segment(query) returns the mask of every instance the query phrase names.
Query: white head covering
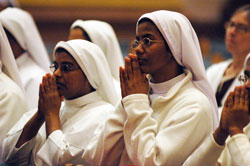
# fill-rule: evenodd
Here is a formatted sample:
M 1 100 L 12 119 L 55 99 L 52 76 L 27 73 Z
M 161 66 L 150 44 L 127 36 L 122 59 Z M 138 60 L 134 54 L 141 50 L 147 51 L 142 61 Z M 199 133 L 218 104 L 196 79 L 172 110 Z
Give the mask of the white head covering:
M 183 15 L 179 13 L 165 10 L 161 10 L 150 13 L 145 14 L 140 17 L 137 23 L 137 30 L 140 21 L 144 18 L 148 18 L 154 23 L 161 33 L 168 45 L 174 57 L 178 64 L 191 71 L 193 76 L 193 81 L 194 85 L 206 95 L 210 101 L 212 108 L 213 122 L 213 126 L 215 129 L 218 125 L 218 110 L 214 94 L 210 85 L 207 79 L 203 62 L 202 55 L 200 49 L 199 42 L 195 32 L 191 24 L 187 18 Z
M 245 69 L 250 68 L 250 67 L 246 66 L 248 65 L 248 61 L 250 61 L 250 52 L 245 59 L 244 63 L 244 67 L 243 68 Z
M 36 63 L 47 72 L 49 72 L 49 67 L 50 63 L 46 49 L 40 35 L 33 19 L 31 15 L 27 12 L 23 10 L 16 8 L 8 8 L 0 12 L 0 20 L 2 23 L 3 27 L 7 29 L 14 37 L 23 49 L 28 52 Z
M 119 98 L 115 90 L 110 70 L 108 64 L 104 55 L 101 49 L 96 45 L 92 43 L 85 40 L 82 40 L 78 39 L 76 40 L 72 40 L 65 42 L 62 41 L 57 44 L 54 50 L 54 56 L 56 51 L 59 48 L 63 48 L 69 52 L 79 65 L 86 76 L 88 80 L 91 85 L 104 100 L 114 105 L 116 105 L 118 101 Z
M 2 71 L 8 76 L 23 90 L 23 88 L 19 74 L 17 66 L 10 46 L 6 35 L 1 24 L 0 22 L 0 25 L 0 61 L 0 71 Z
M 82 28 L 88 35 L 93 43 L 97 44 L 102 50 L 108 62 L 113 78 L 114 78 L 119 81 L 119 67 L 124 65 L 123 58 L 119 44 L 118 40 L 112 27 L 107 23 L 102 21 L 92 20 L 85 21 L 79 20 L 77 20 L 72 24 L 71 29 L 78 27 Z

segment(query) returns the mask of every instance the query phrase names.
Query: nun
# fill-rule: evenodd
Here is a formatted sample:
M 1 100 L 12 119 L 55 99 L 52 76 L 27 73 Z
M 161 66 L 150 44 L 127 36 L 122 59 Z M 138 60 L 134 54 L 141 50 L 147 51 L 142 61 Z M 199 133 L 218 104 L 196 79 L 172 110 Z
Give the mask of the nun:
M 15 57 L 22 83 L 24 87 L 25 93 L 28 103 L 29 109 L 37 108 L 38 103 L 39 85 L 42 79 L 42 76 L 48 72 L 49 72 L 49 67 L 50 63 L 46 49 L 37 28 L 33 19 L 31 15 L 27 12 L 23 10 L 16 8 L 8 8 L 0 12 L 0 21 L 1 21 L 11 46 L 13 53 Z
M 0 25 L 0 134 L 0 144 L 2 144 L 2 142 L 7 133 L 15 124 L 22 116 L 28 109 L 26 101 L 24 95 L 23 87 L 21 82 L 16 63 L 7 38 L 5 33 L 1 24 Z
M 165 165 L 178 166 L 182 165 L 188 156 L 192 154 L 218 125 L 218 117 L 216 101 L 211 88 L 207 80 L 199 44 L 197 36 L 188 19 L 183 15 L 179 13 L 165 10 L 162 10 L 142 15 L 137 22 L 136 31 L 136 39 L 132 44 L 136 54 L 130 54 L 125 59 L 125 68 L 120 68 L 120 74 L 122 97 L 121 104 L 116 107 L 116 111 L 106 121 L 103 132 L 94 140 L 83 154 L 83 159 L 93 165 L 136 165 L 140 166 L 157 165 Z
M 48 74 L 45 75 L 40 86 L 38 111 L 34 112 L 30 112 L 24 115 L 20 120 L 17 125 L 13 127 L 4 141 L 3 146 L 3 153 L 2 157 L 7 164 L 46 165 L 63 165 L 70 162 L 71 164 L 82 163 L 81 155 L 87 146 L 89 142 L 100 130 L 107 116 L 114 110 L 114 106 L 118 101 L 118 96 L 115 91 L 110 70 L 104 55 L 100 48 L 96 45 L 87 41 L 81 40 L 72 40 L 65 42 L 61 41 L 56 46 L 54 50 L 54 61 L 51 67 L 54 75 Z M 61 102 L 63 96 L 64 98 L 64 104 L 61 108 Z
M 85 21 L 81 20 L 76 20 L 72 25 L 70 29 L 70 32 L 68 38 L 69 40 L 74 39 L 82 39 L 87 40 L 96 44 L 102 49 L 109 65 L 110 69 L 116 89 L 119 95 L 121 92 L 120 88 L 119 73 L 119 68 L 120 66 L 124 66 L 123 58 L 119 43 L 115 33 L 111 25 L 106 22 L 95 20 L 89 20 Z

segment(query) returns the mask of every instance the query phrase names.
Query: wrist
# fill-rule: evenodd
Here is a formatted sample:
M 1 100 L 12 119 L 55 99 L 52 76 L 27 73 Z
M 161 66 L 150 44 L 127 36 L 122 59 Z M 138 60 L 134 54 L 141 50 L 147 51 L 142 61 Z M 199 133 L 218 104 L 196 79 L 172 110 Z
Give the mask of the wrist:
M 226 140 L 229 134 L 228 131 L 225 130 L 219 127 L 218 127 L 213 134 L 214 140 L 215 138 L 216 143 L 222 146 L 225 144 L 225 140 Z
M 243 131 L 243 128 L 237 127 L 229 127 L 229 133 L 231 137 L 237 134 L 245 133 Z

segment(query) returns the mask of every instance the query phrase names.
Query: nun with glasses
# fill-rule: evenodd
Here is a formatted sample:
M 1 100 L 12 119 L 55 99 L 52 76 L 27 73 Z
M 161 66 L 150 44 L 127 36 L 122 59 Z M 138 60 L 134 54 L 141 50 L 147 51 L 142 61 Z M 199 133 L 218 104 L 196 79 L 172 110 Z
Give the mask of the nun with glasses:
M 177 166 L 182 165 L 189 155 L 193 153 L 213 130 L 218 126 L 218 118 L 216 101 L 211 88 L 207 80 L 199 44 L 197 36 L 188 19 L 183 15 L 179 13 L 165 10 L 162 10 L 142 15 L 137 22 L 136 31 L 136 40 L 132 43 L 136 54 L 130 54 L 125 59 L 125 68 L 120 68 L 120 75 L 122 98 L 121 104 L 118 105 L 114 114 L 110 115 L 105 124 L 103 132 L 97 137 L 93 141 L 88 148 L 83 154 L 82 158 L 91 165 L 143 165 L 147 166 L 156 165 L 166 165 Z
M 23 10 L 16 8 L 7 8 L 0 12 L 0 21 L 1 21 L 11 46 L 13 53 L 15 57 L 22 83 L 24 87 L 25 93 L 28 103 L 29 109 L 37 108 L 38 103 L 39 89 L 39 85 L 42 80 L 42 76 L 48 72 L 49 72 L 49 65 L 50 63 L 47 52 L 38 30 L 32 17 L 29 13 Z
M 46 74 L 43 79 L 40 85 L 38 110 L 35 112 L 30 112 L 24 115 L 17 124 L 11 129 L 3 143 L 3 152 L 2 159 L 8 164 L 52 165 L 63 165 L 67 163 L 77 164 L 82 162 L 81 155 L 91 140 L 99 131 L 108 115 L 114 110 L 114 106 L 118 101 L 118 96 L 113 85 L 111 73 L 104 55 L 100 48 L 96 45 L 87 41 L 81 40 L 73 40 L 65 42 L 61 41 L 56 46 L 54 50 L 54 60 L 51 66 L 54 75 Z M 64 99 L 64 105 L 61 107 L 62 96 Z
M 103 51 L 109 65 L 110 69 L 113 79 L 114 84 L 118 94 L 122 93 L 121 92 L 120 88 L 119 73 L 119 68 L 120 66 L 124 66 L 123 58 L 120 46 L 118 40 L 114 31 L 111 25 L 106 22 L 95 20 L 87 20 L 85 21 L 81 20 L 77 20 L 71 25 L 70 32 L 68 38 L 69 40 L 74 39 L 83 39 L 94 43 L 98 45 L 102 50 Z

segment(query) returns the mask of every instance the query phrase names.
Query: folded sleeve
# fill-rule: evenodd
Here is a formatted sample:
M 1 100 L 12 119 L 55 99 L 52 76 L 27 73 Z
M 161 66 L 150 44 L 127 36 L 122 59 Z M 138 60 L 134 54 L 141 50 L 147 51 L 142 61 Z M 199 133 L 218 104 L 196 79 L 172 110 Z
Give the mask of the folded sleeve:
M 231 157 L 232 161 L 232 163 L 236 166 L 249 166 L 250 164 L 250 147 L 249 138 L 244 134 L 237 134 L 230 138 L 228 142 L 227 143 L 227 147 Z

